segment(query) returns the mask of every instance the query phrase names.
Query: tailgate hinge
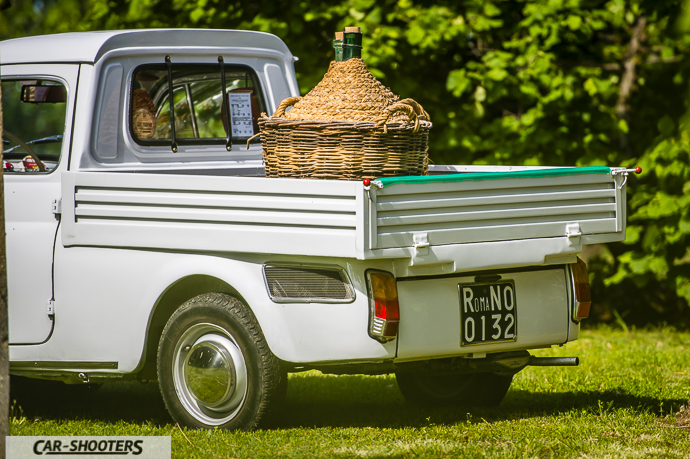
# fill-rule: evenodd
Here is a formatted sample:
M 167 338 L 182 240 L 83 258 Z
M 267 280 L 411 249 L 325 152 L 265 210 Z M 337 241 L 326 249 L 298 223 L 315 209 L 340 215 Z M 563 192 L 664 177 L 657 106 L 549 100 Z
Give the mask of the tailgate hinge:
M 428 237 L 427 233 L 413 233 L 413 240 L 415 251 L 415 256 L 424 256 L 428 255 L 429 251 L 429 246 Z
M 47 305 L 47 315 L 50 316 L 54 316 L 55 314 L 55 307 L 54 300 L 48 300 Z
M 570 246 L 575 246 L 580 245 L 581 241 L 580 237 L 582 236 L 582 232 L 579 223 L 567 223 L 566 225 L 565 234 L 568 240 Z

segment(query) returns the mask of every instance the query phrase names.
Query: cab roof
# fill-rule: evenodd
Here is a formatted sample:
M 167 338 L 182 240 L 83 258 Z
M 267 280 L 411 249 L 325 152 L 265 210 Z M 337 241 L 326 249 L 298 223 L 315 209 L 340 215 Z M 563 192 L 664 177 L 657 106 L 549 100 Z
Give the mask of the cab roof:
M 154 47 L 169 48 L 217 47 L 224 48 L 256 48 L 273 50 L 282 53 L 288 58 L 293 57 L 282 40 L 272 34 L 250 31 L 199 29 L 140 29 L 132 30 L 81 32 L 36 36 L 8 40 L 0 42 L 0 64 L 22 64 L 47 62 L 56 63 L 95 63 L 109 51 L 119 49 L 150 48 Z

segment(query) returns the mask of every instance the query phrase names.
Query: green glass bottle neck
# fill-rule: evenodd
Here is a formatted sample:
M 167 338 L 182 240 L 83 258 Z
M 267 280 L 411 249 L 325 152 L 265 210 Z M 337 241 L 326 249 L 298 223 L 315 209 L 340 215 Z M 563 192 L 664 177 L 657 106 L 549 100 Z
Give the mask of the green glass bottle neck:
M 342 47 L 343 49 L 343 55 L 342 60 L 345 61 L 349 59 L 356 58 L 361 58 L 362 42 L 362 33 L 358 32 L 344 32 L 344 38 Z
M 333 45 L 335 56 L 335 61 L 338 62 L 342 62 L 343 60 L 343 40 L 340 40 L 337 39 L 333 40 Z

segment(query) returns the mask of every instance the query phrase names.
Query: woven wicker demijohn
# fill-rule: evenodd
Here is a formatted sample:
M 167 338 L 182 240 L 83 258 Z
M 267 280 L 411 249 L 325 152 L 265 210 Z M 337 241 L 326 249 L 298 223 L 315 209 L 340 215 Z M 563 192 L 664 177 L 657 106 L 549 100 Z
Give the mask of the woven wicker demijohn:
M 415 175 L 426 175 L 428 168 L 428 135 L 431 125 L 428 114 L 412 99 L 401 100 L 371 74 L 361 58 L 352 58 L 339 62 L 333 61 L 320 83 L 305 96 L 286 98 L 272 116 L 263 115 L 258 121 L 261 131 L 266 177 L 356 180 L 388 176 Z M 345 48 L 351 35 L 361 39 L 358 28 L 346 28 Z M 347 56 L 348 50 L 342 52 Z

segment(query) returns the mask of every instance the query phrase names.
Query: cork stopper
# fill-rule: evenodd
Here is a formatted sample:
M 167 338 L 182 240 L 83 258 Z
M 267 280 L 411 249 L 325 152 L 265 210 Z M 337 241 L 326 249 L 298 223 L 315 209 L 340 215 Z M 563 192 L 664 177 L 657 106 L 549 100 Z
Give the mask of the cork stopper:
M 338 40 L 343 40 L 344 36 L 344 32 L 335 32 L 335 39 Z
M 345 33 L 359 33 L 361 32 L 361 28 L 359 27 L 345 27 Z

